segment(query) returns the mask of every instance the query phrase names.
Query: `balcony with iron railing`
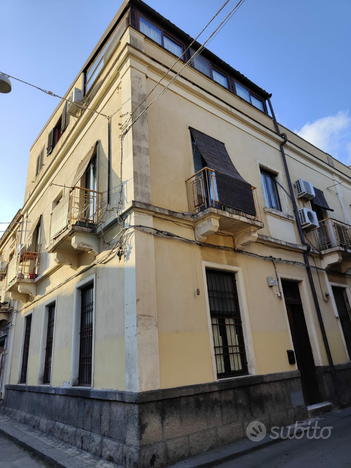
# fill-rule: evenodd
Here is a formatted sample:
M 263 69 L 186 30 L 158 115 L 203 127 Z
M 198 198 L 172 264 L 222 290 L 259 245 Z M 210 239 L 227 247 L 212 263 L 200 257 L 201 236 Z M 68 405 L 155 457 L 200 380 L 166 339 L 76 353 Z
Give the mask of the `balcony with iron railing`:
M 60 201 L 54 208 L 51 214 L 50 235 L 50 240 L 46 248 L 48 252 L 57 254 L 56 259 L 57 263 L 66 263 L 72 265 L 73 259 L 68 257 L 75 255 L 80 251 L 84 251 L 92 253 L 96 255 L 98 252 L 98 240 L 96 234 L 96 228 L 101 218 L 101 192 L 95 191 L 80 187 L 73 187 Z M 64 260 L 64 256 L 67 261 Z
M 22 250 L 12 258 L 8 265 L 7 274 L 7 282 L 6 291 L 11 293 L 14 299 L 17 292 L 18 293 L 24 296 L 29 295 L 34 297 L 36 294 L 36 287 L 35 280 L 38 276 L 39 272 L 40 254 L 39 252 L 35 252 Z M 21 300 L 23 300 L 22 296 Z
M 211 235 L 218 231 L 229 232 L 234 238 L 236 247 L 243 246 L 257 239 L 257 231 L 264 226 L 258 215 L 259 211 L 259 207 L 255 188 L 251 186 L 251 191 L 249 195 L 246 189 L 246 197 L 244 196 L 239 201 L 240 195 L 236 195 L 237 200 L 233 203 L 228 203 L 228 193 L 225 200 L 221 198 L 218 188 L 216 171 L 206 167 L 186 180 L 189 210 L 192 213 L 195 224 L 195 235 L 198 240 L 203 242 Z M 231 181 L 233 184 L 241 182 L 233 179 Z
M 328 255 L 330 259 L 330 263 L 340 263 L 346 260 L 351 260 L 351 226 L 347 224 L 332 218 L 327 218 L 319 222 L 319 227 L 313 231 L 316 237 L 319 249 L 323 253 L 324 257 Z

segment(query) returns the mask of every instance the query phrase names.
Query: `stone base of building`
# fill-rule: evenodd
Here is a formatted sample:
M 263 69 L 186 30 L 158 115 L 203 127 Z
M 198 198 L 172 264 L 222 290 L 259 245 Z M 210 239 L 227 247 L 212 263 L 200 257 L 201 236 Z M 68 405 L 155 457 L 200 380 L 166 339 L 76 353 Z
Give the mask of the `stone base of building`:
M 259 376 L 247 376 L 213 383 L 140 393 L 40 386 L 8 385 L 1 411 L 7 415 L 55 437 L 105 459 L 130 468 L 165 467 L 184 459 L 219 446 L 228 444 L 245 437 L 245 429 L 250 422 L 258 420 L 264 423 L 268 430 L 273 426 L 284 426 L 305 418 L 307 413 L 302 394 L 299 371 Z
M 330 401 L 334 407 L 345 406 L 349 406 L 351 403 L 351 363 L 335 365 L 335 371 L 338 390 L 338 394 L 337 394 L 329 366 L 322 366 L 316 367 L 318 383 L 321 395 L 323 401 Z

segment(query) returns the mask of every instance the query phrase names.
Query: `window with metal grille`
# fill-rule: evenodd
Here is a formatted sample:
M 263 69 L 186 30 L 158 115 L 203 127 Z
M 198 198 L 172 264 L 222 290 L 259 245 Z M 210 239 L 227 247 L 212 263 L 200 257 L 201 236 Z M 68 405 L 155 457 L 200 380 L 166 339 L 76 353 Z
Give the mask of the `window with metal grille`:
M 85 386 L 91 386 L 92 362 L 92 349 L 93 327 L 93 284 L 81 289 L 81 313 L 80 336 L 79 368 L 78 385 Z
M 23 349 L 22 362 L 20 379 L 20 383 L 26 383 L 27 377 L 28 361 L 29 353 L 30 339 L 31 327 L 32 319 L 32 315 L 30 315 L 25 318 L 25 332 Z
M 46 341 L 45 356 L 44 371 L 43 380 L 43 384 L 50 384 L 51 382 L 52 357 L 53 343 L 54 331 L 55 309 L 55 304 L 51 304 L 48 308 L 47 313 L 48 313 L 47 336 Z
M 207 270 L 206 272 L 210 310 L 213 338 L 215 358 L 218 378 L 224 378 L 237 375 L 243 375 L 248 373 L 243 333 L 236 285 L 235 274 L 231 272 L 212 270 Z

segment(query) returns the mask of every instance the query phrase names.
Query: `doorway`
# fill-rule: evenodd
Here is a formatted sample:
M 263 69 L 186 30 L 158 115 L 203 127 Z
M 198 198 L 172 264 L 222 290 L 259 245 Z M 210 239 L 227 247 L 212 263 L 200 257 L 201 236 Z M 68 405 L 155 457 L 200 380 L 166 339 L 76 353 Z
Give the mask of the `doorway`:
M 306 404 L 310 405 L 321 401 L 318 386 L 313 355 L 307 328 L 301 300 L 300 296 L 298 283 L 293 281 L 282 280 L 282 284 L 290 328 L 296 357 L 297 365 L 301 375 L 301 380 L 304 397 Z
M 350 358 L 351 356 L 351 313 L 350 306 L 347 295 L 346 288 L 340 287 L 334 287 L 333 285 L 332 289 L 340 320 L 341 325 L 343 332 L 345 341 Z

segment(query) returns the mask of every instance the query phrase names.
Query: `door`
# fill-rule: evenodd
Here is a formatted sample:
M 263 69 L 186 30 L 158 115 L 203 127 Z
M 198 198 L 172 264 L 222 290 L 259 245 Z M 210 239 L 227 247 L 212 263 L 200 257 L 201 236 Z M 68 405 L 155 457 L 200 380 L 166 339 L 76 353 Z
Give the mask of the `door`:
M 291 333 L 296 357 L 297 365 L 300 372 L 303 392 L 306 404 L 310 405 L 321 401 L 318 386 L 312 350 L 306 324 L 297 282 L 283 280 L 282 284 Z
M 346 288 L 338 287 L 332 287 L 333 293 L 337 308 L 347 348 L 350 358 L 351 356 L 351 320 L 350 307 L 349 302 L 347 297 Z

